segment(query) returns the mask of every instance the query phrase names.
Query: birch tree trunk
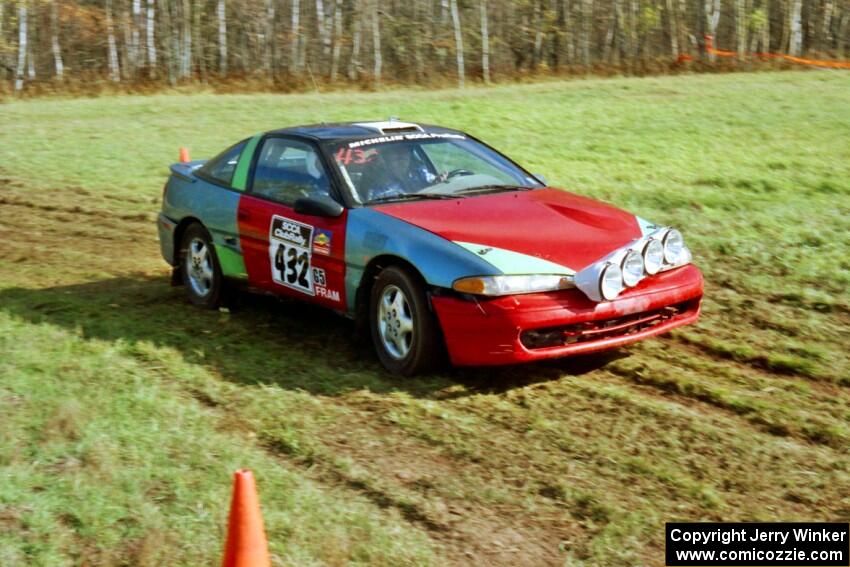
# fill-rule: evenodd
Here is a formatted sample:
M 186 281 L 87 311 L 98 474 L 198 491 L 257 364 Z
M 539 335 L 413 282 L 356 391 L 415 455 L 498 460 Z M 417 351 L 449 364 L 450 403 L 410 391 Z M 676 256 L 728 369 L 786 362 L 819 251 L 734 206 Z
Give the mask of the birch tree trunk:
M 533 22 L 532 26 L 535 31 L 533 46 L 533 62 L 532 66 L 535 68 L 539 66 L 541 62 L 542 48 L 543 40 L 542 21 L 540 0 L 536 0 L 534 4 Z
M 133 69 L 138 68 L 140 63 L 139 59 L 140 49 L 140 35 L 139 30 L 141 26 L 141 0 L 132 0 L 132 5 L 131 36 L 128 50 L 130 62 Z
M 110 80 L 114 82 L 120 82 L 120 71 L 118 57 L 117 46 L 114 31 L 112 12 L 112 0 L 106 0 L 105 5 L 105 13 L 107 32 L 108 54 L 108 64 Z
M 747 49 L 747 19 L 746 0 L 735 0 L 736 12 L 735 12 L 737 55 L 739 61 L 744 59 Z
M 457 0 L 450 0 L 451 15 L 454 29 L 456 53 L 458 84 L 460 88 L 464 88 L 465 84 L 465 75 L 464 54 L 462 32 L 460 18 L 457 4 Z
M 180 71 L 181 78 L 187 78 L 191 77 L 193 69 L 192 62 L 192 30 L 191 25 L 192 21 L 191 12 L 191 0 L 183 0 L 181 17 L 182 21 L 182 49 Z
M 480 0 L 480 17 L 482 48 L 482 73 L 485 84 L 490 84 L 489 42 L 488 23 L 487 0 Z
M 668 24 L 668 29 L 670 44 L 670 50 L 672 58 L 677 58 L 679 55 L 678 30 L 677 22 L 678 18 L 675 5 L 674 0 L 666 0 L 666 8 Z
M 192 29 L 194 52 L 194 60 L 196 61 L 198 74 L 203 83 L 207 83 L 207 76 L 205 50 L 205 43 L 203 33 L 202 22 L 203 18 L 202 9 L 203 4 L 201 0 L 193 0 L 192 18 L 193 20 Z
M 219 61 L 219 74 L 222 76 L 227 76 L 228 70 L 228 55 L 227 32 L 226 5 L 225 0 L 218 0 L 217 7 L 218 33 Z
M 379 0 L 373 0 L 372 5 L 372 33 L 374 56 L 374 70 L 373 75 L 376 86 L 380 85 L 381 79 L 383 62 L 381 48 L 381 37 L 379 21 L 379 7 L 378 9 Z
M 721 11 L 721 0 L 705 0 L 705 9 L 706 23 L 708 34 L 714 38 L 716 38 L 716 31 L 719 23 Z M 709 53 L 709 57 L 710 61 L 714 62 L 717 56 L 713 53 Z
M 156 78 L 157 62 L 157 52 L 155 42 L 155 0 L 148 0 L 147 4 L 146 43 L 146 48 L 148 59 L 149 73 L 152 78 Z
M 331 82 L 336 82 L 338 74 L 342 43 L 342 0 L 335 0 L 334 5 L 333 28 L 333 45 L 330 78 Z
M 275 28 L 274 24 L 276 15 L 275 0 L 266 0 L 266 21 L 264 43 L 264 56 L 266 73 L 270 78 L 274 78 L 275 62 Z
M 348 74 L 349 80 L 354 81 L 358 78 L 360 70 L 360 57 L 362 29 L 363 11 L 362 0 L 355 0 L 354 7 L 355 13 L 353 17 L 354 21 L 353 26 L 352 52 L 349 64 Z
M 50 7 L 51 25 L 51 48 L 54 60 L 55 74 L 56 79 L 61 80 L 63 79 L 64 67 L 59 40 L 59 26 L 56 0 L 52 0 Z
M 832 21 L 834 6 L 832 0 L 825 0 L 823 7 L 823 17 L 820 37 L 821 37 L 820 48 L 822 51 L 831 47 L 833 42 L 831 23 Z
M 292 0 L 291 15 L 291 55 L 290 68 L 292 73 L 296 74 L 300 72 L 300 0 Z
M 837 50 L 840 58 L 844 58 L 847 40 L 850 35 L 850 12 L 845 12 L 842 17 L 839 29 Z
M 15 90 L 20 92 L 23 88 L 24 82 L 24 76 L 26 64 L 26 58 L 28 47 L 28 36 L 27 23 L 28 11 L 27 0 L 18 0 L 18 58 L 16 71 Z
M 589 67 L 591 63 L 590 46 L 591 25 L 592 13 L 592 0 L 581 0 L 581 34 L 580 47 L 582 64 L 586 67 Z
M 328 24 L 323 0 L 316 0 L 316 11 L 317 25 L 320 41 L 322 45 L 323 61 L 327 59 L 331 51 L 331 43 L 332 23 Z
M 4 2 L 0 2 L 0 79 L 5 79 L 7 65 L 5 49 L 4 50 L 5 44 L 3 32 L 5 11 L 6 5 Z
M 797 56 L 801 55 L 802 49 L 802 0 L 792 0 L 792 5 L 789 14 L 789 21 L 790 35 L 788 53 L 793 56 Z

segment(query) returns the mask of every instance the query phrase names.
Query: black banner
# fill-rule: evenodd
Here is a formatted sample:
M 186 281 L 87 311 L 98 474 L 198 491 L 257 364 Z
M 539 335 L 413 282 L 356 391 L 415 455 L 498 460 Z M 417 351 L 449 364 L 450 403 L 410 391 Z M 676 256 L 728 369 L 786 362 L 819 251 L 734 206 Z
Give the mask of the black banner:
M 667 567 L 694 567 L 709 566 L 760 567 L 789 566 L 818 567 L 850 566 L 850 524 L 844 523 L 666 523 L 666 562 Z

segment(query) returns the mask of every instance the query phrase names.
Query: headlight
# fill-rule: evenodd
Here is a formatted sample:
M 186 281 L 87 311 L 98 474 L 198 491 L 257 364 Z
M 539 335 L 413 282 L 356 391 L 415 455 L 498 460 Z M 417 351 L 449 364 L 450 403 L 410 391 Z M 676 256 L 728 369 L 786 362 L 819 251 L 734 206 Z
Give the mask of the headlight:
M 494 296 L 521 294 L 560 290 L 574 287 L 572 276 L 543 274 L 541 275 L 507 275 L 487 276 L 463 278 L 455 281 L 452 286 L 455 291 L 477 295 Z
M 664 246 L 659 240 L 651 239 L 645 244 L 643 251 L 644 266 L 647 273 L 651 275 L 657 274 L 663 265 L 664 257 Z
M 607 300 L 613 300 L 619 295 L 623 288 L 623 273 L 619 266 L 615 264 L 608 264 L 601 272 L 599 280 L 599 287 L 601 296 Z
M 620 265 L 624 284 L 630 288 L 638 284 L 643 277 L 644 273 L 644 263 L 640 254 L 634 251 L 629 251 L 624 257 Z
M 670 229 L 665 235 L 663 239 L 664 253 L 664 258 L 667 263 L 671 264 L 675 264 L 680 260 L 684 247 L 684 241 L 680 232 L 675 229 Z

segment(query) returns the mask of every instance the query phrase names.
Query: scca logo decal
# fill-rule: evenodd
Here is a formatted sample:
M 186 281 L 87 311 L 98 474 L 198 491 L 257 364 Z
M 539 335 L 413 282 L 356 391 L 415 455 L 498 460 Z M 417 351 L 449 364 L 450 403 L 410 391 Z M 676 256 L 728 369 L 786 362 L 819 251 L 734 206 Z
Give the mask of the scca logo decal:
M 284 217 L 273 216 L 271 221 L 269 241 L 269 255 L 271 266 L 272 280 L 276 283 L 300 291 L 309 295 L 315 295 L 311 270 L 311 243 L 313 235 L 313 227 Z

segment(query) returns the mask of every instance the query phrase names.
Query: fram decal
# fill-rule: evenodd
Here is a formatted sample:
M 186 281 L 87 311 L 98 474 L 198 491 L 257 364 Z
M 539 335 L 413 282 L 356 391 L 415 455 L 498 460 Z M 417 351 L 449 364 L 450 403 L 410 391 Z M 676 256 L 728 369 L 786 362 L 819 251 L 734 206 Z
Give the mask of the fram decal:
M 323 286 L 315 285 L 315 291 L 317 296 L 338 302 L 340 301 L 340 296 L 339 291 L 329 289 Z
M 312 249 L 314 253 L 325 255 L 331 255 L 332 231 L 320 229 L 317 228 L 313 237 Z

